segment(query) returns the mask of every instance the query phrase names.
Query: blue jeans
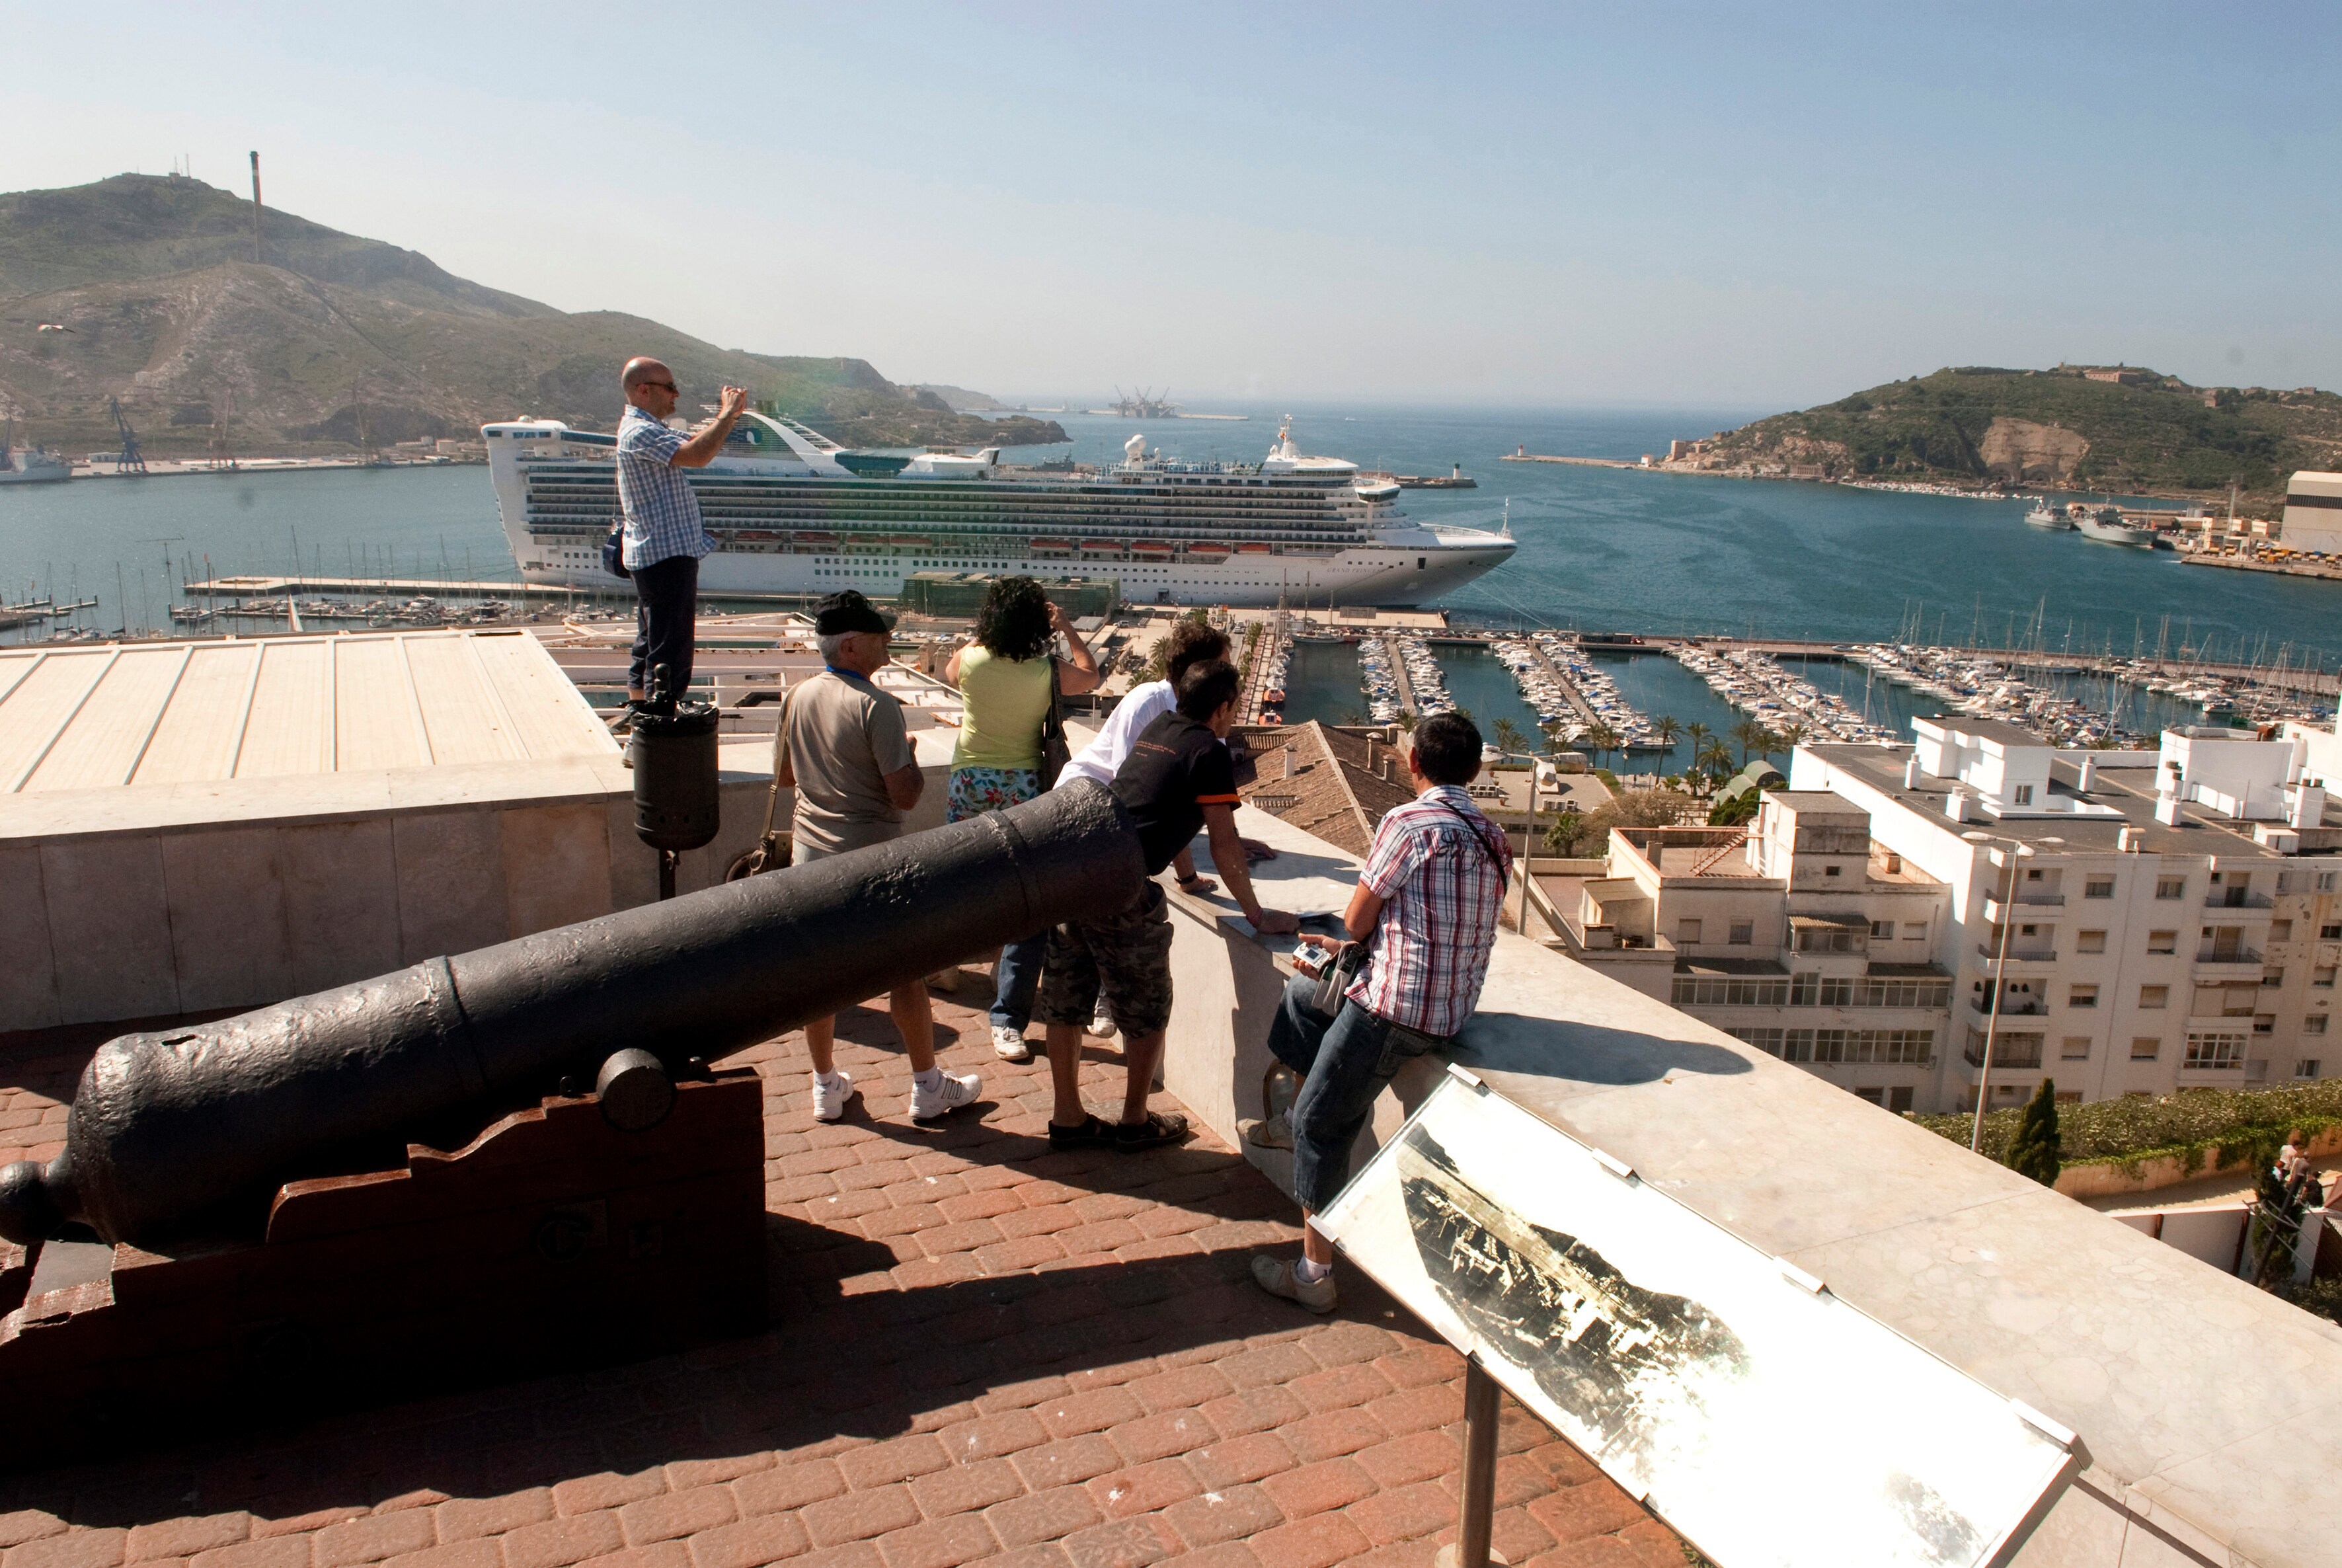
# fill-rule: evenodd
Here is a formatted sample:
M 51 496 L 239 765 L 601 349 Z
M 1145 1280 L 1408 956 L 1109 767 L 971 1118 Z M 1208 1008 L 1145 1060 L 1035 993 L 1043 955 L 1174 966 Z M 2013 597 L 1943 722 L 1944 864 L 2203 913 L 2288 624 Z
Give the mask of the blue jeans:
M 992 1025 L 1012 1027 L 1022 1033 L 1031 1020 L 1047 944 L 1047 929 L 1035 935 L 1003 947 L 997 967 L 996 999 L 989 1012 Z
M 1267 1034 L 1270 1050 L 1303 1079 L 1289 1114 L 1294 1146 L 1296 1198 L 1312 1213 L 1327 1209 L 1348 1182 L 1350 1150 L 1370 1117 L 1375 1098 L 1408 1055 L 1416 1054 L 1394 1039 L 1392 1024 L 1346 998 L 1336 1017 L 1327 1020 L 1314 1008 L 1317 979 L 1303 974 L 1289 983 Z

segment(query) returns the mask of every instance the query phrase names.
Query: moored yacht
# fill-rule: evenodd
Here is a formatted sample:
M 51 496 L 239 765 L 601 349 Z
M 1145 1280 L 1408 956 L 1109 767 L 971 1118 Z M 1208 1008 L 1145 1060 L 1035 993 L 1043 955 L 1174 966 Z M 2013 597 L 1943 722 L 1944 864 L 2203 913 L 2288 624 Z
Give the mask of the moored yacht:
M 2077 525 L 2069 508 L 2063 504 L 2052 504 L 2045 499 L 2037 502 L 2034 507 L 2025 514 L 2024 521 L 2029 526 L 2047 530 L 2073 531 Z

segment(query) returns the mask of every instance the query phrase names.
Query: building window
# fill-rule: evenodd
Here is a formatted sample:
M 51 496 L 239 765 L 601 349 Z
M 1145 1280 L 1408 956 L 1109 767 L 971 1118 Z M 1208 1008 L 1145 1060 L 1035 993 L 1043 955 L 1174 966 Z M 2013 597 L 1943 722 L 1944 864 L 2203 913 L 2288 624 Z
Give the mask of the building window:
M 2325 989 L 2334 989 L 2336 984 L 2337 966 L 2320 966 L 2313 969 L 2311 984 L 2313 988 Z
M 2028 805 L 2034 803 L 2034 786 L 2030 784 L 2016 785 L 2014 792 L 2014 804 L 2020 805 Z
M 1777 1057 L 1783 1054 L 1783 1029 L 1777 1028 L 1735 1027 L 1725 1031 L 1735 1038 Z
M 2258 984 L 2264 988 L 2273 988 L 2282 986 L 2285 970 L 2281 967 L 2269 967 L 2265 969 Z
M 1913 1108 L 1915 1090 L 1910 1085 L 1892 1086 L 1887 1091 L 1887 1108 L 1897 1114 L 1909 1113 Z
M 1841 866 L 1833 864 L 1825 866 L 1825 877 L 1838 877 L 1841 874 Z
M 2155 897 L 2159 900 L 2177 900 L 2185 897 L 2186 884 L 2184 877 L 2161 877 L 2157 881 Z
M 2138 1007 L 2148 1010 L 2162 1009 L 2167 1006 L 2168 985 L 2142 985 L 2139 994 Z
M 2254 1034 L 2266 1035 L 2274 1034 L 2275 1015 L 2266 1014 L 2254 1014 Z
M 2337 876 L 2342 874 L 2331 871 L 2319 873 L 2317 879 L 2317 892 L 2335 892 L 2337 885 Z
M 1883 1087 L 1866 1087 L 1857 1086 L 1851 1090 L 1857 1097 L 1873 1104 L 1884 1107 L 1885 1100 L 1885 1091 Z
M 2069 987 L 2068 1006 L 2075 1008 L 2096 1008 L 2098 999 L 2098 987 L 2095 984 L 2074 984 Z
M 1696 975 L 1676 975 L 1670 998 L 1676 1006 L 1719 1005 L 1785 1005 L 1790 1001 L 1790 984 L 1787 977 Z
M 2150 954 L 2171 954 L 2176 953 L 2177 940 L 2177 930 L 2157 930 L 2150 932 L 2146 951 Z
M 2322 1035 L 2327 1032 L 2327 1014 L 2315 1014 L 2305 1017 L 2302 1023 L 2301 1033 L 2306 1035 Z
M 1737 921 L 1730 924 L 1728 940 L 1731 944 L 1748 945 L 1753 944 L 1753 922 Z
M 2322 1064 L 2321 1059 L 2313 1058 L 2297 1060 L 2294 1075 L 2298 1079 L 2316 1079 L 2321 1075 Z
M 2084 1061 L 2089 1059 L 2091 1041 L 2090 1036 L 2068 1036 L 2063 1038 L 2061 1047 L 2061 1059 L 2068 1061 Z
M 2187 1036 L 2183 1068 L 2195 1071 L 2223 1071 L 2242 1066 L 2247 1037 L 2242 1034 L 2192 1032 Z
M 1943 1008 L 1948 1006 L 1950 979 L 1886 979 L 1871 977 L 1864 979 L 1857 1004 L 1868 1007 L 1897 1007 Z
M 2135 1061 L 2154 1061 L 2159 1056 L 2160 1039 L 2157 1037 L 2135 1037 L 2131 1043 L 2130 1058 Z
M 1924 942 L 1927 935 L 1927 922 L 1906 922 L 1903 927 L 1903 935 L 1905 940 Z
M 1699 919 L 1681 919 L 1678 923 L 1676 941 L 1680 944 L 1696 944 L 1701 943 L 1702 923 Z
M 1890 919 L 1886 920 L 1874 920 L 1871 924 L 1871 934 L 1874 940 L 1892 940 L 1895 935 L 1895 922 Z
M 2115 880 L 2111 875 L 2104 876 L 2090 876 L 2085 880 L 2085 899 L 2110 899 L 2114 896 Z
M 2272 921 L 2269 931 L 2269 939 L 2272 943 L 2289 942 L 2292 938 L 2292 921 L 2288 919 Z
M 2320 926 L 2320 940 L 2342 940 L 2342 924 L 2325 924 Z
M 2106 952 L 2107 934 L 2104 930 L 2082 930 L 2077 934 L 2077 952 L 2085 954 L 2100 953 Z
M 1854 977 L 1824 977 L 1819 981 L 1817 1004 L 1823 1006 L 1848 1006 L 1854 1003 Z

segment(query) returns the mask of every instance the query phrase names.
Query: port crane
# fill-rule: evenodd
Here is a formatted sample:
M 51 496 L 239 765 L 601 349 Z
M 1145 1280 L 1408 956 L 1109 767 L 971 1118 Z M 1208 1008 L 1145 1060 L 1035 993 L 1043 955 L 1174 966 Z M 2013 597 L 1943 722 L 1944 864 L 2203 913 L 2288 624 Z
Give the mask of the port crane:
M 1167 385 L 1161 394 L 1151 394 L 1143 387 L 1129 394 L 1124 394 L 1118 385 L 1114 411 L 1120 417 L 1155 419 L 1176 417 L 1180 412 L 1180 405 L 1171 403 L 1167 397 Z
M 147 467 L 135 434 L 120 406 L 117 398 L 109 394 L 108 403 L 109 411 L 117 427 L 119 444 L 116 473 L 122 474 L 146 474 Z

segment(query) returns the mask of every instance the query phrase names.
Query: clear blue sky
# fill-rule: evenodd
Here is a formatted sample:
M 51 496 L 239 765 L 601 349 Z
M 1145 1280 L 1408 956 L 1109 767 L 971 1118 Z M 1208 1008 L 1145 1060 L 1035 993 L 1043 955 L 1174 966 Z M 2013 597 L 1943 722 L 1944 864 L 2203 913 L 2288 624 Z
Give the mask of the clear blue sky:
M 0 189 L 63 185 L 190 157 L 195 176 L 241 189 L 245 149 L 259 147 L 270 204 L 425 252 L 454 272 L 566 308 L 630 310 L 734 347 L 869 358 L 888 375 L 1047 399 L 1146 382 L 1205 408 L 1216 398 L 1783 407 L 1948 364 L 2127 360 L 2211 383 L 2342 386 L 2340 6 L 2310 5 L 1145 7 L 489 5 L 286 8 L 115 3 L 68 10 L 9 2 L 0 11 L 11 56 Z

